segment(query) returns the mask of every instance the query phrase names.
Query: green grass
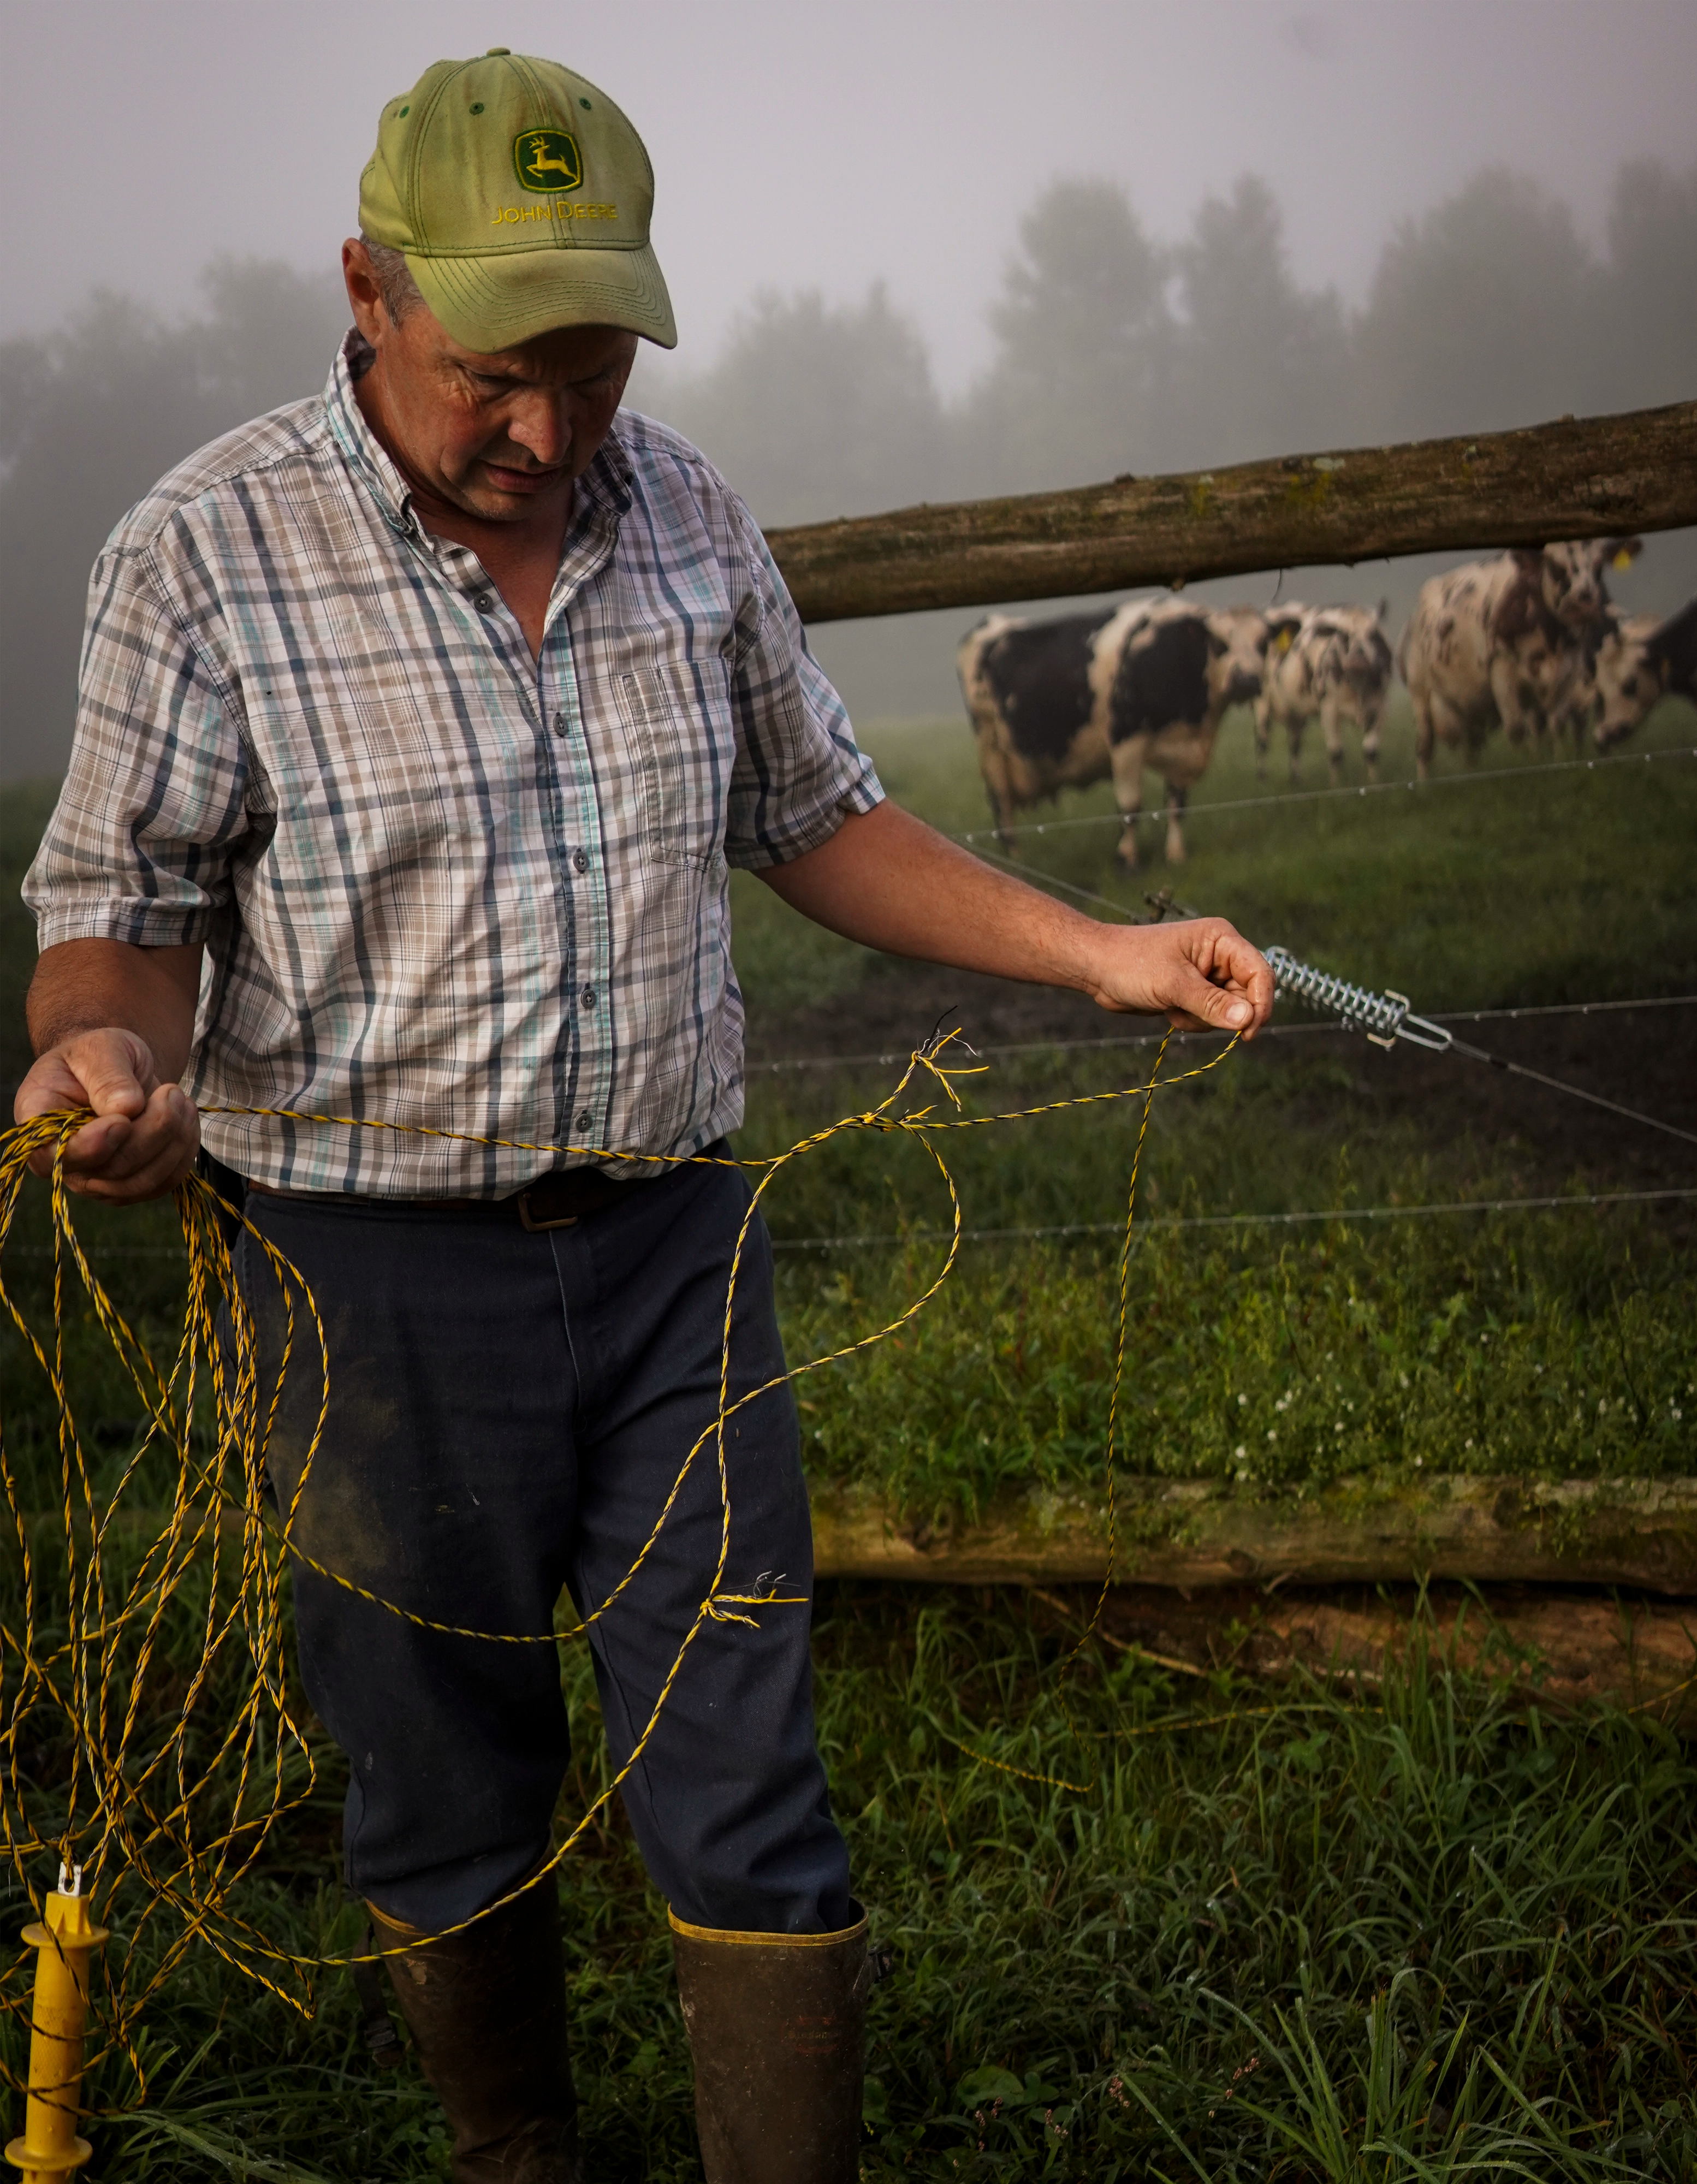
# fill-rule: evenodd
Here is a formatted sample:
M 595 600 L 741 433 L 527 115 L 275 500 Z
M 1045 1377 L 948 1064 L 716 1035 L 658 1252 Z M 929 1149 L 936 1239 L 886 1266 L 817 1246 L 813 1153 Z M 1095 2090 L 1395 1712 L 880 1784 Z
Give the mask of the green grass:
M 1119 1458 L 1132 1472 L 1235 1479 L 1249 1493 L 1289 1492 L 1339 1475 L 1463 1469 L 1543 1476 L 1688 1474 L 1697 1470 L 1697 1421 L 1689 1334 L 1697 1297 L 1689 1250 L 1647 1216 L 1573 1212 L 1302 1230 L 1148 1231 L 1132 1261 L 1127 1422 Z M 1158 883 L 1370 985 L 1392 984 L 1428 1011 L 1640 996 L 1697 988 L 1697 899 L 1689 882 L 1689 843 L 1697 834 L 1697 760 L 1551 772 L 1501 747 L 1488 755 L 1511 777 L 1450 787 L 1455 761 L 1421 794 L 1266 805 L 1208 819 L 1206 805 L 1255 793 L 1247 718 L 1237 716 L 1196 798 L 1187 865 L 1116 875 L 1113 828 L 1065 828 L 1026 843 L 1031 861 L 1132 908 Z M 976 1508 L 997 1489 L 1037 1478 L 1074 1485 L 1101 1476 L 1110 1364 L 1116 1238 L 969 1246 L 943 1294 L 910 1331 L 800 1390 L 815 1474 L 875 1486 L 913 1513 Z M 1145 1215 L 1243 1213 L 1522 1196 L 1552 1188 L 1527 1140 L 1413 1116 L 1363 1134 L 1349 1126 L 1349 1069 L 1334 1057 L 1290 1060 L 1275 1077 L 1247 1055 L 1156 1100 L 1139 1205 Z M 815 1153 L 774 1186 L 768 1217 L 781 1240 L 869 1235 L 904 1240 L 873 1248 L 781 1254 L 780 1292 L 793 1356 L 816 1355 L 892 1317 L 935 1271 L 941 1248 L 912 1233 L 947 1224 L 948 1202 L 919 1146 L 860 1132 Z M 1139 1110 L 1128 1100 L 940 1137 L 972 1229 L 1120 1223 Z M 878 961 L 812 931 L 752 880 L 737 896 L 737 956 L 755 1019 L 780 1017 L 804 978 L 847 1014 Z M 951 829 L 984 826 L 970 738 L 952 722 L 889 732 L 873 749 L 891 792 Z M 883 1095 L 895 1072 L 869 1067 L 755 1078 L 742 1149 L 764 1155 Z M 964 1089 L 968 1117 L 1137 1083 L 1155 1049 L 999 1057 Z M 1694 738 L 1690 709 L 1665 705 L 1633 749 L 1679 750 Z M 1412 777 L 1406 703 L 1392 710 L 1383 777 Z M 1112 808 L 1105 788 L 1069 797 L 1050 819 Z M 1691 1164 L 1670 1144 L 1669 1180 L 1689 1180 Z M 1171 1071 L 1204 1059 L 1195 1046 L 1173 1050 Z M 1591 1178 L 1578 1168 L 1552 1185 L 1579 1191 Z
M 865 2176 L 1263 2180 L 1669 2179 L 1697 2176 L 1690 1949 L 1697 1909 L 1689 1825 L 1697 1768 L 1653 1721 L 1601 1713 L 1565 1722 L 1514 1703 L 1418 1644 L 1370 1706 L 1306 1683 L 1277 1700 L 1220 1678 L 1180 1691 L 1147 1664 L 1087 1651 L 1068 1686 L 1069 1730 L 1054 1681 L 1068 1637 L 1018 1594 L 951 1596 L 825 1586 L 815 1628 L 821 1738 L 863 1895 L 897 1969 L 873 1998 Z M 91 2081 L 99 2176 L 117 2184 L 225 2177 L 376 2180 L 446 2176 L 440 2120 L 415 2072 L 382 2073 L 364 2057 L 346 1975 L 325 1972 L 304 2019 L 200 1949 L 150 2007 L 142 2025 L 152 2098 L 136 2112 L 130 2070 L 111 2060 Z M 687 2062 L 660 1906 L 616 1821 L 563 1869 L 576 2048 L 593 2176 L 602 2184 L 695 2177 Z M 336 1892 L 327 1789 L 276 1844 L 268 1878 L 242 1891 L 241 1908 L 275 1942 L 310 1954 L 357 1944 L 360 1918 Z M 604 1779 L 599 1726 L 581 1652 L 570 1652 L 565 1674 L 579 1754 L 566 1813 Z M 147 1953 L 125 1912 L 109 1952 L 115 1971 Z M 0 2056 L 16 2070 L 21 2036 L 15 2019 L 0 2029 Z M 1073 1790 L 1020 1779 L 1007 1766 L 1085 1785 Z
M 1328 2180 L 1697 2178 L 1690 1945 L 1697 1919 L 1689 1825 L 1697 1769 L 1654 1722 L 1605 1713 L 1555 1721 L 1417 1650 L 1371 1708 L 1308 1685 L 1278 1701 L 1221 1680 L 1180 1691 L 1146 1665 L 1088 1650 L 1071 1688 L 1076 1741 L 1055 1704 L 1053 1617 L 1017 1594 L 932 1596 L 826 1585 L 816 1624 L 821 1733 L 862 1890 L 899 1969 L 875 1998 L 867 2176 Z M 1553 1475 L 1696 1473 L 1690 1250 L 1677 1229 L 1614 1213 L 1286 1233 L 1149 1231 L 1133 1258 L 1126 1466 L 1283 1495 L 1344 1472 L 1491 1469 Z M 1031 861 L 1132 906 L 1155 884 L 1432 1010 L 1692 989 L 1697 929 L 1689 869 L 1697 769 L 1681 760 L 1332 804 L 1285 803 L 1210 820 L 1201 807 L 1254 788 L 1241 719 L 1198 798 L 1188 866 L 1128 882 L 1111 872 L 1112 829 L 1062 831 L 1030 842 Z M 872 1483 L 910 1508 L 971 1507 L 1010 1483 L 1095 1477 L 1102 1462 L 1115 1253 L 1113 1239 L 973 1246 L 930 1315 L 902 1340 L 801 1388 L 814 1475 Z M 328 1974 L 303 2019 L 198 1948 L 144 2018 L 149 2104 L 97 2126 L 98 2174 L 119 2184 L 234 2176 L 397 2180 L 446 2175 L 441 2125 L 421 2084 L 366 2062 L 346 1978 Z M 1156 1103 L 1143 1204 L 1155 1215 L 1518 1193 L 1527 1148 L 1408 1119 L 1369 1136 L 1338 1128 L 1339 1066 L 1314 1058 L 1270 1077 L 1240 1058 Z M 693 2176 L 687 2069 L 659 1907 L 618 1823 L 593 1837 L 564 1875 L 592 2174 L 604 2180 Z M 780 1300 L 797 1358 L 874 1323 L 929 1276 L 945 1203 L 918 1146 L 863 1133 L 813 1156 L 776 1188 L 771 1216 L 779 1238 L 893 1233 L 894 1246 L 780 1255 Z M 973 1228 L 1117 1220 L 1136 1121 L 1127 1102 L 949 1139 Z M 311 1954 L 348 1946 L 359 1924 L 334 1880 L 340 1763 L 326 1751 L 318 1793 L 284 1830 L 238 1908 L 279 1942 Z M 757 883 L 737 878 L 737 961 L 756 1017 L 833 996 L 846 1014 L 880 961 L 802 926 Z M 181 1306 L 170 1209 L 81 1216 L 120 1299 L 160 1347 Z M 954 722 L 878 738 L 886 783 L 940 824 L 983 825 L 969 738 Z M 887 1089 L 878 1070 L 759 1080 L 743 1143 L 766 1151 Z M 28 1506 L 52 1504 L 55 1462 L 50 1406 L 9 1333 L 0 1346 L 0 1413 Z M 1002 1058 L 967 1094 L 977 1112 L 1128 1082 L 1138 1061 L 1078 1054 Z M 66 1333 L 80 1410 L 108 1473 L 131 1446 L 136 1407 L 80 1305 Z M 0 1030 L 15 1071 L 28 936 L 7 883 L 0 911 Z M 186 1597 L 172 1614 L 143 1736 L 162 1735 L 200 1641 Z M 581 1653 L 565 1670 L 580 1753 L 567 1814 L 603 1779 L 599 1724 Z M 47 805 L 10 790 L 0 811 L 0 862 L 20 871 Z M 64 1793 L 64 1739 L 42 1733 L 19 1758 L 47 1811 Z M 19 1255 L 7 1272 L 32 1312 L 45 1305 L 47 1262 Z M 1689 743 L 1691 716 L 1666 708 L 1634 748 Z M 103 2106 L 130 2109 L 136 2086 L 113 2060 L 91 2087 Z M 157 1947 L 120 1903 L 114 1969 Z M 236 1703 L 238 1657 L 220 1664 L 207 1715 Z M 984 1764 L 973 1752 L 1090 1786 L 1065 1791 Z M 16 1629 L 16 1567 L 0 1560 L 0 1619 Z M 19 1225 L 20 1255 L 45 1243 L 38 1196 Z M 20 2026 L 0 2024 L 0 2056 L 19 2069 Z M 1397 718 L 1386 772 L 1406 766 L 1406 721 Z
M 1106 783 L 1032 811 L 1018 852 L 1030 871 L 1045 871 L 1144 916 L 1143 894 L 1169 885 L 1192 907 L 1230 917 L 1260 945 L 1279 941 L 1361 983 L 1409 993 L 1417 1011 L 1456 1010 L 1692 990 L 1697 978 L 1697 916 L 1689 876 L 1689 844 L 1697 828 L 1697 760 L 1642 757 L 1697 746 L 1697 719 L 1688 705 L 1668 699 L 1649 719 L 1618 762 L 1589 772 L 1547 770 L 1539 755 L 1492 742 L 1482 771 L 1507 770 L 1508 778 L 1469 783 L 1464 762 L 1441 750 L 1427 790 L 1310 801 L 1289 794 L 1280 763 L 1265 785 L 1255 781 L 1248 713 L 1228 714 L 1210 769 L 1192 797 L 1183 866 L 1161 861 L 1161 823 L 1145 821 L 1141 872 L 1124 877 L 1115 869 L 1116 826 L 1058 823 L 1115 812 Z M 866 953 L 810 929 L 752 878 L 732 880 L 737 967 L 753 1009 L 768 1011 L 851 990 L 867 970 Z M 963 721 L 885 728 L 866 738 L 889 794 L 949 832 L 985 831 L 989 824 L 971 738 Z M 1405 694 L 1398 692 L 1389 710 L 1379 775 L 1383 782 L 1413 780 L 1413 732 Z M 1302 789 L 1325 787 L 1324 762 L 1310 750 Z M 1260 806 L 1208 816 L 1210 806 L 1263 794 Z M 1146 776 L 1145 803 L 1160 805 L 1161 785 Z M 1360 762 L 1350 761 L 1348 785 L 1361 786 Z

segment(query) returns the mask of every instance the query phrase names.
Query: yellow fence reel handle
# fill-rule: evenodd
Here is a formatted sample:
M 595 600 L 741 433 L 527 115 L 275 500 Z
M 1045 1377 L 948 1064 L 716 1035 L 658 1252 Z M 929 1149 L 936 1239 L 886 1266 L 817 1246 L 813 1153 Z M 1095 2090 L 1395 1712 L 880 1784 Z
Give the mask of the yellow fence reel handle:
M 58 2184 L 92 2157 L 92 2145 L 76 2133 L 88 2003 L 90 1958 L 108 1937 L 108 1930 L 92 1924 L 89 1900 L 81 1891 L 81 1868 L 61 1868 L 59 1887 L 45 1897 L 43 1919 L 24 1927 L 23 1942 L 38 1950 L 33 2006 L 25 2131 L 7 2147 L 6 2159 L 22 2171 L 25 2184 Z

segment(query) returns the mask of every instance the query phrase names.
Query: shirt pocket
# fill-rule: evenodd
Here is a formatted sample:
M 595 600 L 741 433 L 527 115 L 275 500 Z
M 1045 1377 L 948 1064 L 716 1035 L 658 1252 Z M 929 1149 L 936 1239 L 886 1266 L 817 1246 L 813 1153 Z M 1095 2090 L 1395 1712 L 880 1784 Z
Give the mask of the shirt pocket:
M 615 686 L 640 783 L 643 837 L 651 855 L 662 862 L 710 871 L 722 866 L 728 786 L 734 751 L 728 677 L 723 660 L 653 656 L 632 660 L 615 671 Z

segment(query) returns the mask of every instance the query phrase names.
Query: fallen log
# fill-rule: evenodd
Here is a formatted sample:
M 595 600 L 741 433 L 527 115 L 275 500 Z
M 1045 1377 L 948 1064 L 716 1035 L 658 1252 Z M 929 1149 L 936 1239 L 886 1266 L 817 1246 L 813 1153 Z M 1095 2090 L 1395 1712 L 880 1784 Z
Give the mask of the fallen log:
M 1278 458 L 1205 471 L 1116 480 L 1073 490 L 943 504 L 770 531 L 767 539 L 805 622 L 1110 591 L 1319 563 L 1346 563 L 1437 549 L 1492 549 L 1697 525 L 1697 401 L 1648 410 L 1558 421 L 1522 430 Z
M 1219 1483 L 1133 1479 L 1119 1480 L 1116 1580 L 1188 1590 L 1282 1580 L 1327 1584 L 1447 1579 L 1483 1583 L 1605 1584 L 1673 1595 L 1697 1593 L 1697 1480 L 1544 1480 L 1451 1475 L 1408 1485 L 1351 1480 L 1298 1496 L 1269 1498 Z M 997 1501 L 974 1522 L 914 1523 L 900 1518 L 874 1496 L 815 1485 L 813 1500 L 816 1569 L 822 1575 L 942 1583 L 1096 1581 L 1108 1574 L 1107 1511 L 1102 1496 L 1037 1486 Z
M 1688 1605 L 1516 1588 L 1494 1589 L 1486 1598 L 1439 1586 L 1421 1596 L 1362 1591 L 1321 1595 L 1226 1588 L 1184 1598 L 1168 1589 L 1136 1586 L 1114 1589 L 1098 1629 L 1109 1650 L 1138 1654 L 1180 1674 L 1203 1676 L 1224 1668 L 1279 1684 L 1305 1673 L 1372 1692 L 1388 1669 L 1424 1645 L 1433 1660 L 1485 1675 L 1516 1697 L 1566 1712 L 1601 1701 L 1649 1713 L 1673 1725 L 1697 1719 L 1697 1619 Z M 1098 1596 L 1082 1586 L 1065 1599 L 1040 1591 L 1036 1596 L 1056 1612 L 1068 1635 L 1081 1629 Z

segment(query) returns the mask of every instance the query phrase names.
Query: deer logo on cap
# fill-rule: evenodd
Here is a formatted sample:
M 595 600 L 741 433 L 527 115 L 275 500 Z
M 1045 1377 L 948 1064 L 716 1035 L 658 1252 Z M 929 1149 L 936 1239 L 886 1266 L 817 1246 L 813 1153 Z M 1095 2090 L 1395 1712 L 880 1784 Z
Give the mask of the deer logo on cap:
M 514 140 L 514 162 L 520 185 L 529 192 L 551 192 L 575 190 L 581 186 L 583 176 L 579 148 L 574 136 L 565 131 L 550 128 L 528 131 Z

